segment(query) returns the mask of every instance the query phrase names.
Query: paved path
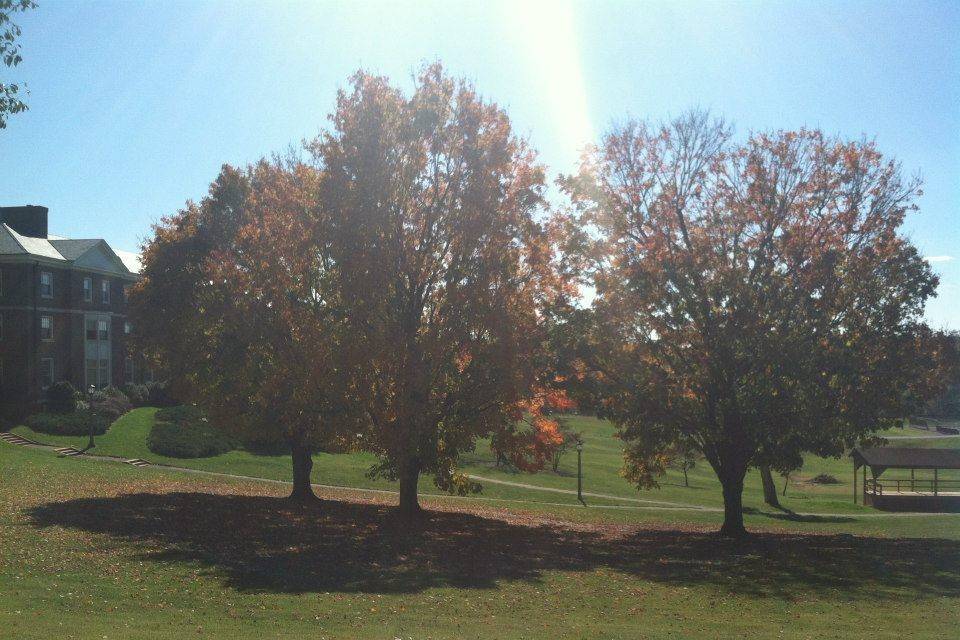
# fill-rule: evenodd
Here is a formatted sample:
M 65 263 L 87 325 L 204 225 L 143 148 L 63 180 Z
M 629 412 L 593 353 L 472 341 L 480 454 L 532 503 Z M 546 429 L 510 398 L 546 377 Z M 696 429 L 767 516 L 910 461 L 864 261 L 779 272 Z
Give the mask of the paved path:
M 884 439 L 889 440 L 926 440 L 950 438 L 960 438 L 960 435 L 933 433 L 927 433 L 929 434 L 907 435 L 884 436 Z
M 646 503 L 650 504 L 608 505 L 583 505 L 591 509 L 653 511 L 682 511 L 722 513 L 721 507 L 647 500 L 603 494 L 583 492 L 585 496 L 635 503 Z M 960 513 L 879 512 L 875 513 L 794 513 L 795 517 L 836 518 L 855 520 L 860 518 L 921 517 L 960 517 Z M 290 486 L 290 481 L 203 470 L 160 464 L 150 464 L 152 468 L 206 476 Z M 545 506 L 577 507 L 576 503 L 560 503 L 525 500 L 493 498 L 474 496 L 457 496 L 446 494 L 421 494 L 422 498 L 434 499 L 465 500 Z M 576 491 L 560 489 L 494 479 L 470 475 L 475 480 L 536 491 L 576 495 Z M 399 491 L 313 483 L 313 487 L 326 490 L 383 495 L 398 495 Z M 97 461 L 124 464 L 124 459 L 115 457 L 92 454 L 83 454 L 74 458 L 88 459 Z M 31 442 L 20 446 L 51 451 L 54 446 Z M 783 516 L 783 512 L 760 512 L 760 515 Z
M 582 496 L 652 505 L 661 505 L 672 508 L 706 510 L 721 510 L 700 505 L 654 500 L 634 498 L 583 491 Z M 482 482 L 540 491 L 557 493 L 576 496 L 578 492 L 574 490 L 555 488 L 490 478 L 476 475 L 468 475 L 469 478 Z

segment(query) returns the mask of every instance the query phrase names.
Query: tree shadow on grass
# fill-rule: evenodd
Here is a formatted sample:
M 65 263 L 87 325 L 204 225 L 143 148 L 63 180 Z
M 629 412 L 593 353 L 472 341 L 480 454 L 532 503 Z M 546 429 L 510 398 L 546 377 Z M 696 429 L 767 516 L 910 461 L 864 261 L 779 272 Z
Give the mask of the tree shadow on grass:
M 586 572 L 603 567 L 659 583 L 681 585 L 709 585 L 733 592 L 789 599 L 830 589 L 841 589 L 847 597 L 894 598 L 928 595 L 960 597 L 960 542 L 940 539 L 889 539 L 834 535 L 763 533 L 744 541 L 724 540 L 709 532 L 608 527 L 566 528 L 554 525 L 533 526 L 465 513 L 429 511 L 413 525 L 397 518 L 392 507 L 372 504 L 329 501 L 299 508 L 279 498 L 197 493 L 143 493 L 46 503 L 29 512 L 36 527 L 58 526 L 109 535 L 143 544 L 139 559 L 162 562 L 187 562 L 203 564 L 233 589 L 293 593 L 324 591 L 383 593 L 411 593 L 434 587 L 492 588 L 505 581 L 537 581 L 548 571 Z
M 780 507 L 775 511 L 764 511 L 748 507 L 744 507 L 744 514 L 751 514 L 762 515 L 771 519 L 795 522 L 814 523 L 849 523 L 857 521 L 855 516 L 801 514 L 785 507 Z

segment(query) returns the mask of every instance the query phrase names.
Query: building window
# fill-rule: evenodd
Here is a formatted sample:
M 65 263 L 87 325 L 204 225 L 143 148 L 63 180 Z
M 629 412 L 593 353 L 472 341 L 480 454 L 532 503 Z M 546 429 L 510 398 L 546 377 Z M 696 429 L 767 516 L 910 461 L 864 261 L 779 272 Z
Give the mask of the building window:
M 124 302 L 128 301 L 130 285 L 123 285 L 122 290 L 122 297 Z
M 135 376 L 134 369 L 134 363 L 132 358 L 127 357 L 124 361 L 124 377 L 126 385 L 133 385 Z
M 40 272 L 40 296 L 46 298 L 53 298 L 53 281 L 52 272 Z
M 104 341 L 109 340 L 109 325 L 108 321 L 104 319 L 99 319 L 101 320 L 97 320 L 97 336 L 100 341 Z
M 88 358 L 85 360 L 86 372 L 86 380 L 89 387 L 98 387 L 98 360 L 95 358 Z
M 45 389 L 54 383 L 54 360 L 51 358 L 41 358 L 39 364 L 39 375 L 41 388 Z
M 124 334 L 129 336 L 132 332 L 132 325 L 130 322 L 126 321 L 125 323 L 124 321 Z
M 92 282 L 92 278 L 86 276 L 83 280 L 83 300 L 86 302 L 92 302 L 92 293 L 93 287 Z
M 104 304 L 110 304 L 110 284 L 108 280 L 102 280 L 101 283 L 101 302 Z
M 0 340 L 4 339 L 3 338 L 3 316 L 1 312 L 0 314 Z
M 48 316 L 40 316 L 40 340 L 49 341 L 53 339 L 52 317 Z

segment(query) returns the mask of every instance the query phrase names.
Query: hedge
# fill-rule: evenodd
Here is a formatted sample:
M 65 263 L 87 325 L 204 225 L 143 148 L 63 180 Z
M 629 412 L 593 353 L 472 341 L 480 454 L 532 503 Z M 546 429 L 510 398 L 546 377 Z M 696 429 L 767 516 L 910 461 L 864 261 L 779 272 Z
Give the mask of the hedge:
M 234 449 L 237 444 L 233 438 L 210 425 L 199 409 L 191 406 L 179 406 L 159 410 L 156 415 L 156 422 L 152 427 L 147 439 L 147 446 L 153 453 L 176 458 L 195 458 L 216 456 Z
M 53 435 L 88 435 L 92 424 L 94 435 L 101 435 L 106 432 L 111 423 L 108 418 L 89 411 L 76 411 L 71 413 L 41 413 L 30 416 L 26 419 L 26 425 L 36 432 Z

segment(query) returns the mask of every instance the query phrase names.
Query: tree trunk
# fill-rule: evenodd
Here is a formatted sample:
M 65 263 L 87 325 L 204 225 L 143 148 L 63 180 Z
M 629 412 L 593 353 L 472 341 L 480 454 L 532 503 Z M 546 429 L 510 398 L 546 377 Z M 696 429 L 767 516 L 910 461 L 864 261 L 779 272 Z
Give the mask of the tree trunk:
M 685 487 L 689 487 L 688 476 L 688 468 L 685 464 L 683 467 L 684 481 L 684 485 Z
M 408 460 L 402 465 L 399 476 L 400 486 L 400 497 L 399 510 L 402 515 L 407 516 L 414 516 L 420 513 L 421 509 L 418 502 L 418 483 L 420 472 L 420 463 L 418 459 L 414 458 Z
M 306 446 L 299 444 L 294 444 L 291 448 L 293 471 L 293 488 L 289 498 L 294 501 L 305 502 L 319 500 L 312 490 L 311 481 L 311 474 L 313 463 L 311 450 Z
M 742 491 L 743 493 L 743 474 L 738 477 L 725 476 L 721 478 L 724 503 L 724 521 L 720 531 L 720 535 L 731 537 L 743 537 L 747 535 L 743 520 Z
M 779 509 L 781 508 L 778 497 L 774 480 L 769 466 L 763 465 L 759 467 L 761 476 L 765 503 L 772 507 Z
M 784 483 L 784 487 L 782 493 L 783 496 L 785 496 L 787 492 L 789 481 L 790 473 L 787 473 L 784 477 L 785 482 Z

